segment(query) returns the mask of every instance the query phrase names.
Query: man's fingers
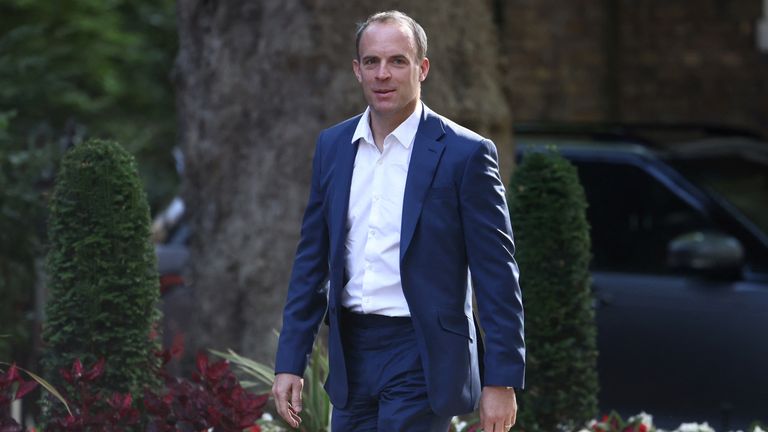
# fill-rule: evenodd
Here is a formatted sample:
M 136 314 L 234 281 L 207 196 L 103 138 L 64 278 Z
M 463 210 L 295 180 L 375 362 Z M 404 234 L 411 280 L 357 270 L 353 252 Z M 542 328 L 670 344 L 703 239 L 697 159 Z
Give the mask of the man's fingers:
M 509 430 L 513 427 L 515 423 L 514 419 L 509 419 L 505 421 L 503 425 L 503 432 L 505 432 Z
M 301 419 L 295 409 L 292 405 L 290 401 L 290 395 L 287 393 L 279 399 L 276 398 L 276 402 L 278 406 L 278 412 L 283 419 L 290 425 L 295 428 L 297 428 L 301 422 Z
M 302 410 L 302 388 L 296 382 L 293 388 L 291 400 L 291 404 L 294 412 L 299 414 Z
M 481 425 L 484 431 L 489 432 L 506 432 L 515 424 L 517 409 L 516 400 L 514 390 L 504 387 L 491 387 L 484 387 L 481 397 L 480 406 L 480 411 Z
M 480 415 L 480 421 L 481 429 L 486 432 L 507 432 L 515 424 L 515 420 L 514 416 L 510 418 L 505 419 L 501 415 L 496 415 L 484 414 L 481 410 Z
M 284 417 L 289 424 L 294 428 L 298 428 L 301 422 L 301 419 L 299 415 L 295 410 L 289 403 L 287 411 L 288 415 L 287 417 Z
M 502 422 L 498 419 L 487 415 L 481 418 L 481 427 L 483 431 L 488 432 L 506 432 L 502 427 Z
M 286 421 L 290 424 L 293 424 L 292 420 L 288 402 L 289 398 L 287 392 L 281 392 L 277 388 L 273 393 L 274 398 L 278 414 Z
M 507 432 L 511 427 L 509 423 L 505 423 L 501 421 L 492 422 L 494 421 L 489 421 L 487 422 L 481 422 L 481 429 L 485 432 Z
M 303 385 L 303 381 L 301 377 L 289 374 L 278 374 L 275 378 L 272 391 L 278 414 L 292 427 L 297 428 L 302 421 L 298 414 L 300 410 L 301 393 Z M 299 401 L 298 410 L 294 403 L 295 398 Z

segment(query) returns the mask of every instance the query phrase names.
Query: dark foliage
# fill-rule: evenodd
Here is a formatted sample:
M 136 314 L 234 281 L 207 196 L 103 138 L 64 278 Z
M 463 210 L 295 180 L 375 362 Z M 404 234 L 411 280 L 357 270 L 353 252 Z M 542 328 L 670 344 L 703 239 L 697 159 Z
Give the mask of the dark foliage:
M 147 430 L 151 432 L 198 431 L 213 428 L 217 431 L 228 432 L 239 432 L 254 425 L 255 421 L 260 418 L 268 399 L 268 395 L 257 396 L 244 390 L 230 368 L 228 362 L 223 360 L 210 364 L 206 355 L 199 353 L 196 359 L 196 371 L 190 380 L 166 376 L 166 392 L 160 395 L 148 394 L 145 399 L 145 406 L 153 419 Z
M 585 216 L 586 200 L 574 166 L 554 152 L 529 154 L 515 172 L 510 188 L 510 208 L 518 249 L 517 255 L 526 314 L 527 376 L 527 388 L 520 396 L 520 424 L 527 432 L 542 431 L 574 430 L 597 414 L 596 334 L 588 268 L 590 257 L 589 227 Z
M 175 19 L 175 2 L 171 0 L 122 0 L 95 2 L 88 0 L 48 1 L 4 0 L 0 6 L 0 151 L 0 337 L 0 360 L 15 359 L 21 366 L 34 367 L 38 353 L 40 311 L 35 310 L 34 287 L 41 284 L 45 239 L 46 201 L 64 149 L 89 137 L 110 137 L 122 143 L 141 161 L 140 170 L 151 204 L 157 209 L 166 204 L 175 192 L 178 182 L 171 150 L 175 143 L 174 101 L 170 75 L 177 46 Z
M 40 237 L 44 231 L 45 209 L 41 199 L 41 192 L 38 186 L 47 167 L 46 160 L 49 156 L 45 151 L 30 146 L 24 147 L 14 146 L 8 130 L 12 118 L 12 114 L 0 112 L 0 292 L 2 296 L 0 303 L 0 361 L 13 358 L 25 367 L 30 355 L 29 339 L 34 330 L 30 319 L 34 306 L 33 295 L 35 283 L 35 261 L 42 253 Z
M 167 384 L 161 392 L 147 391 L 143 403 L 148 416 L 146 427 L 139 428 L 141 420 L 141 412 L 138 405 L 130 393 L 108 392 L 100 382 L 105 373 L 105 359 L 100 359 L 89 368 L 84 367 L 79 359 L 74 360 L 70 367 L 59 370 L 58 374 L 67 385 L 61 395 L 67 403 L 67 409 L 56 410 L 42 430 L 46 432 L 118 432 L 134 430 L 165 432 L 184 431 L 196 432 L 213 428 L 218 432 L 240 432 L 244 430 L 260 430 L 255 423 L 262 415 L 269 395 L 258 396 L 244 390 L 231 370 L 228 361 L 220 361 L 210 364 L 206 355 L 199 353 L 196 360 L 197 371 L 193 374 L 191 380 L 169 376 L 161 367 L 152 371 Z M 0 378 L 0 432 L 23 432 L 22 428 L 10 416 L 10 405 L 13 400 L 22 398 L 37 386 L 36 382 L 23 380 L 16 367 L 12 365 Z M 171 352 L 165 351 L 157 355 L 166 363 L 172 358 L 180 354 L 180 348 Z M 63 405 L 51 396 L 51 403 Z
M 140 412 L 133 406 L 132 395 L 115 392 L 108 396 L 106 392 L 102 391 L 96 382 L 103 376 L 105 362 L 103 357 L 89 369 L 85 369 L 79 359 L 75 360 L 70 369 L 60 369 L 60 374 L 72 392 L 64 396 L 69 401 L 73 401 L 70 407 L 71 414 L 62 413 L 51 420 L 45 432 L 123 432 L 138 424 Z
M 104 137 L 117 140 L 141 160 L 142 176 L 147 183 L 150 197 L 154 205 L 160 205 L 172 195 L 177 182 L 170 150 L 175 142 L 174 102 L 170 75 L 177 46 L 174 0 L 115 0 L 104 2 L 85 0 L 69 0 L 65 2 L 7 0 L 0 3 L 0 51 L 3 55 L 0 64 L 0 108 L 17 113 L 9 131 L 15 148 L 32 142 L 36 147 L 55 147 L 61 149 L 90 137 Z
M 150 335 L 158 317 L 156 306 L 159 290 L 154 251 L 150 240 L 149 211 L 133 157 L 114 142 L 93 140 L 76 146 L 65 154 L 50 205 L 49 235 L 51 245 L 48 257 L 48 267 L 50 295 L 47 307 L 48 322 L 44 332 L 44 339 L 47 344 L 43 364 L 46 375 L 53 385 L 67 393 L 77 396 L 71 384 L 56 374 L 58 370 L 69 367 L 77 358 L 90 364 L 101 358 L 106 359 L 106 370 L 98 385 L 106 394 L 117 393 L 143 394 L 146 387 L 155 388 L 160 384 L 155 374 L 157 342 Z

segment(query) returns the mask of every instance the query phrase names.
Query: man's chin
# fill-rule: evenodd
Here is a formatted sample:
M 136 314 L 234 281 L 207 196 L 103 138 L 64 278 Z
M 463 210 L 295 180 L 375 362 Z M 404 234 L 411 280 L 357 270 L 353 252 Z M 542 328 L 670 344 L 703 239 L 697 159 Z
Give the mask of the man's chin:
M 371 112 L 377 116 L 382 117 L 388 117 L 393 115 L 397 111 L 393 107 L 389 106 L 384 106 L 381 104 L 370 104 Z

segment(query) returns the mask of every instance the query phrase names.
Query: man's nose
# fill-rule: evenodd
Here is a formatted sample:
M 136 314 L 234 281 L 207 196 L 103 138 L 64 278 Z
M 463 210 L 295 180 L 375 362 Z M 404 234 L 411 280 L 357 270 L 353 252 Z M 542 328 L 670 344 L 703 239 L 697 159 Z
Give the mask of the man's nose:
M 382 62 L 377 69 L 376 74 L 376 78 L 380 80 L 385 80 L 391 77 L 391 73 L 390 73 L 388 65 L 384 62 Z

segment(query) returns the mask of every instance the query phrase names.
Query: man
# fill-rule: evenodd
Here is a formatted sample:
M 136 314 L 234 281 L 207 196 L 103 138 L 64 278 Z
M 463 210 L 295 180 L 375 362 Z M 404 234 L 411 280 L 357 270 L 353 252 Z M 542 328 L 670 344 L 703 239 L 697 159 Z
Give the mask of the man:
M 351 63 L 369 106 L 364 113 L 321 132 L 315 151 L 311 189 L 291 278 L 278 348 L 273 392 L 279 414 L 295 428 L 300 423 L 302 377 L 319 324 L 325 315 L 329 328 L 329 376 L 325 386 L 333 405 L 332 423 L 333 431 L 446 431 L 452 416 L 473 411 L 479 402 L 482 427 L 489 432 L 508 431 L 516 420 L 515 389 L 524 386 L 523 312 L 510 223 L 494 145 L 488 140 L 432 112 L 420 100 L 421 85 L 429 71 L 426 36 L 420 25 L 399 11 L 374 14 L 358 27 L 357 58 Z M 478 357 L 479 339 L 472 316 L 472 288 L 486 335 L 482 389 Z

